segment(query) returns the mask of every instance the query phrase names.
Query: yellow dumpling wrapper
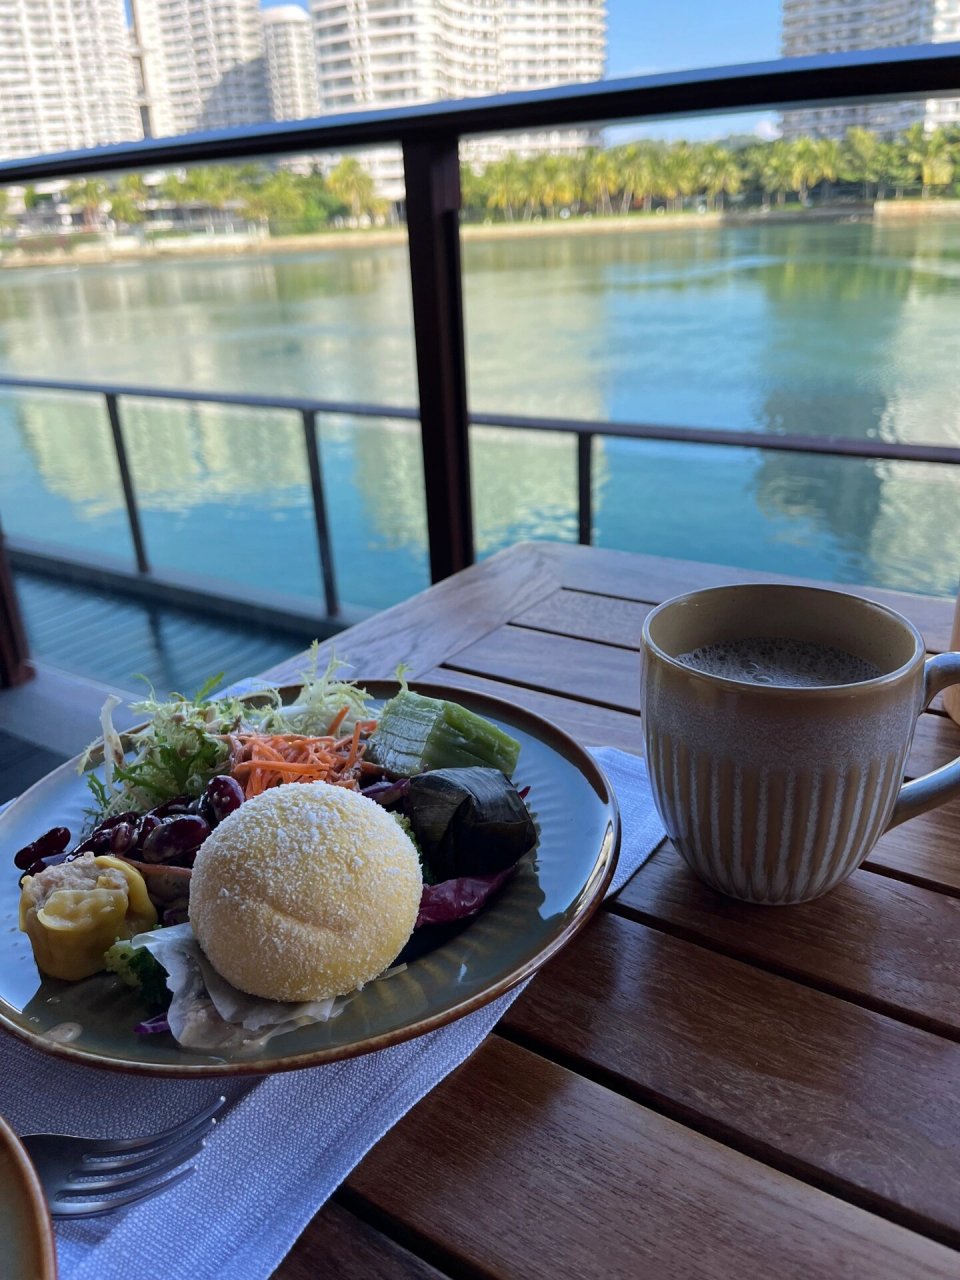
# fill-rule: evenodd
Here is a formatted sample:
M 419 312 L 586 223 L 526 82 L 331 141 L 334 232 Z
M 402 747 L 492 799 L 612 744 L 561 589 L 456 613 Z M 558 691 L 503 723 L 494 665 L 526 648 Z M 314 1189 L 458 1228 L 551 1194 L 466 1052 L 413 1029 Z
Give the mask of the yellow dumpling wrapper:
M 74 982 L 104 969 L 103 955 L 117 939 L 126 939 L 154 927 L 158 918 L 140 871 L 121 860 L 110 856 L 85 854 L 80 858 L 48 868 L 23 880 L 18 923 L 31 941 L 37 966 L 45 975 Z

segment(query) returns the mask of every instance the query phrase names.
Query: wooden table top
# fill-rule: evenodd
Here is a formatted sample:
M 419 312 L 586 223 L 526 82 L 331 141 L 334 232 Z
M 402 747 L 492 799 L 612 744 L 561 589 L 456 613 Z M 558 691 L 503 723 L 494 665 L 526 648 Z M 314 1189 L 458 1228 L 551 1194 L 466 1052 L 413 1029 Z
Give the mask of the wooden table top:
M 696 1277 L 701 1280 L 960 1277 L 960 799 L 893 830 L 849 881 L 815 903 L 785 908 L 755 907 L 723 898 L 694 879 L 668 840 L 571 945 L 545 967 L 478 1051 L 388 1133 L 311 1223 L 277 1274 L 280 1280 L 455 1277 Z M 683 591 L 724 582 L 788 579 L 718 567 L 553 544 L 527 544 L 498 555 L 337 637 L 335 649 L 366 677 L 391 677 L 402 660 L 416 677 L 491 692 L 537 712 L 588 742 L 640 752 L 639 683 L 641 621 L 654 604 Z M 960 755 L 960 730 L 936 703 L 920 720 L 907 768 L 912 776 Z M 952 609 L 942 601 L 864 589 L 912 619 L 933 651 L 948 647 Z M 301 667 L 294 661 L 272 674 L 292 675 Z

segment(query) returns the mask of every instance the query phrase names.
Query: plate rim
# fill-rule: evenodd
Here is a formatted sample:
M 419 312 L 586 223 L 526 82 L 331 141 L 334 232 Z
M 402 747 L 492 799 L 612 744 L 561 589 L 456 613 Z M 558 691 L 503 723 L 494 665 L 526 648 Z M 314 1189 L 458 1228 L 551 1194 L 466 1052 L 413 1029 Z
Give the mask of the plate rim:
M 578 900 L 564 926 L 538 952 L 483 991 L 443 1011 L 398 1028 L 366 1037 L 351 1044 L 311 1050 L 267 1062 L 259 1060 L 207 1063 L 150 1063 L 125 1058 L 107 1057 L 54 1040 L 17 1024 L 6 1012 L 6 1003 L 0 996 L 0 1028 L 50 1056 L 119 1073 L 163 1079 L 214 1078 L 273 1075 L 354 1058 L 414 1039 L 455 1021 L 487 1005 L 531 977 L 578 934 L 597 911 L 612 880 L 620 853 L 621 829 L 618 803 L 606 775 L 587 749 L 554 722 L 522 706 L 479 690 L 457 688 L 432 681 L 409 681 L 411 691 L 456 702 L 470 698 L 495 717 L 529 731 L 547 744 L 555 751 L 551 736 L 562 743 L 568 760 L 584 776 L 607 810 L 608 824 L 590 875 L 581 887 Z M 399 681 L 358 676 L 351 680 L 377 698 L 392 696 L 400 687 Z M 59 773 L 76 769 L 81 753 L 38 780 L 11 803 L 8 812 Z M 300 689 L 300 684 L 283 684 L 280 691 Z M 251 689 L 244 696 L 252 698 L 258 691 Z
M 49 1206 L 38 1175 L 17 1133 L 6 1119 L 0 1114 L 0 1147 L 8 1155 L 18 1177 L 18 1182 L 27 1204 L 30 1239 L 34 1249 L 34 1261 L 40 1268 L 35 1274 L 35 1280 L 57 1280 L 58 1268 L 54 1232 Z

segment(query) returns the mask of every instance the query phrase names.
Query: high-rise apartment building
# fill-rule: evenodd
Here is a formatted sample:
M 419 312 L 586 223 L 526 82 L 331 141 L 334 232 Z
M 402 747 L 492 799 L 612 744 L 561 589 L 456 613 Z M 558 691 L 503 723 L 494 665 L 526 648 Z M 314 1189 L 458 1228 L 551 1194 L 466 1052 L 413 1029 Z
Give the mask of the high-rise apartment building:
M 160 136 L 261 122 L 269 119 L 265 71 L 264 40 L 258 0 L 132 0 L 134 23 L 143 75 L 145 105 L 152 135 Z
M 944 42 L 960 39 L 960 0 L 783 0 L 782 48 L 784 56 L 791 57 L 901 45 Z M 805 135 L 840 138 L 848 128 L 857 126 L 892 135 L 919 121 L 929 127 L 960 122 L 960 98 L 853 104 L 836 107 L 807 108 L 782 115 L 783 136 L 790 138 Z
M 478 96 L 602 78 L 605 64 L 606 0 L 312 0 L 322 112 L 333 113 L 375 107 L 392 107 L 433 100 Z M 586 130 L 560 130 L 552 132 L 479 140 L 464 148 L 471 159 L 487 161 L 512 150 L 522 155 L 545 150 L 580 149 L 595 137 Z M 402 195 L 402 173 L 395 153 L 371 153 L 368 160 L 383 194 L 396 198 Z
M 123 0 L 0 0 L 0 155 L 7 158 L 39 153 L 93 147 L 142 137 L 133 64 L 130 56 Z
M 267 91 L 271 117 L 275 121 L 303 119 L 317 115 L 319 111 L 317 68 L 311 20 L 306 11 L 295 3 L 264 10 L 262 14 L 265 47 Z

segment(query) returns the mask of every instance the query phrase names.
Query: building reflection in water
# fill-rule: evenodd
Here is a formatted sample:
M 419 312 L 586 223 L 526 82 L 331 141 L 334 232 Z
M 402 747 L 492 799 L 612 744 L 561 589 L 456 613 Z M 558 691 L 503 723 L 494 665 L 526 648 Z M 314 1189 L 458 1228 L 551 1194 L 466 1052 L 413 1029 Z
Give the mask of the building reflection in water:
M 960 226 L 762 226 L 721 230 L 465 242 L 465 310 L 471 402 L 477 411 L 755 428 L 759 431 L 958 442 L 960 430 L 952 345 L 960 320 Z M 0 299 L 0 363 L 13 373 L 410 405 L 416 396 L 406 250 L 397 247 L 293 256 L 7 273 Z M 854 581 L 951 592 L 958 568 L 937 550 L 960 533 L 956 483 L 950 470 L 799 455 L 596 441 L 596 528 L 602 544 Z M 319 583 L 301 425 L 295 414 L 124 400 L 124 425 L 154 562 L 316 597 Z M 336 559 L 346 601 L 377 607 L 408 595 L 428 582 L 421 451 L 417 427 L 400 421 L 320 417 L 319 429 Z M 0 510 L 11 533 L 130 553 L 104 406 L 81 398 L 32 395 L 0 400 Z M 576 538 L 576 445 L 571 436 L 474 427 L 471 436 L 478 551 L 483 555 L 521 538 Z
M 864 229 L 864 255 L 856 262 L 833 258 L 761 272 L 770 305 L 770 342 L 764 368 L 771 387 L 762 404 L 764 431 L 896 441 L 960 443 L 960 403 L 930 371 L 956 356 L 943 348 L 951 340 L 943 304 L 956 306 L 958 273 L 949 257 L 940 259 L 943 228 L 924 228 L 925 235 L 879 226 Z M 948 595 L 956 589 L 958 557 L 938 553 L 943 546 L 957 546 L 960 533 L 960 477 L 947 467 L 763 451 L 752 481 L 757 507 L 762 514 L 789 517 L 810 529 L 829 533 L 839 548 L 839 579 Z M 837 360 L 826 348 L 842 334 L 844 368 L 834 382 L 829 375 Z

